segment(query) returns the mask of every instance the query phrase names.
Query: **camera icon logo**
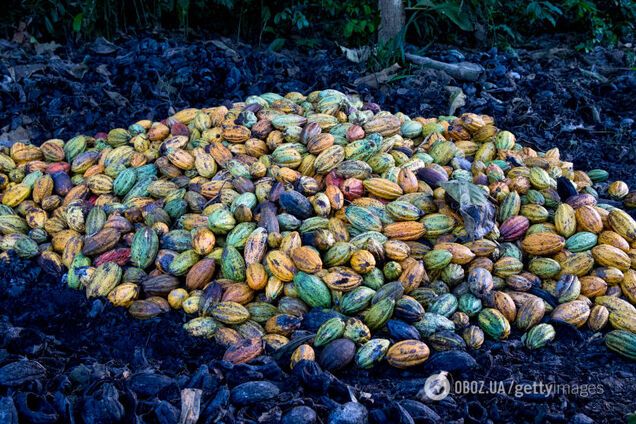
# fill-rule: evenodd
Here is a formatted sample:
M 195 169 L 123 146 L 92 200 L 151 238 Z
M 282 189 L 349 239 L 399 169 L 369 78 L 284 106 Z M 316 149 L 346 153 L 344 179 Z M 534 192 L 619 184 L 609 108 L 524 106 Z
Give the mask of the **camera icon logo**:
M 445 399 L 449 395 L 450 391 L 451 385 L 446 372 L 441 372 L 441 373 L 430 375 L 426 380 L 424 386 L 424 394 L 430 399 L 435 401 L 439 401 Z

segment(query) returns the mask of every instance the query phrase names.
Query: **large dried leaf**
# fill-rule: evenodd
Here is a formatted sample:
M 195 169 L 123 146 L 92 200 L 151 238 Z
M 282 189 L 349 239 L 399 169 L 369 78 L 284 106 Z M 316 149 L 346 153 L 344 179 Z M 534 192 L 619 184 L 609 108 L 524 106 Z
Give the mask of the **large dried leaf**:
M 474 240 L 482 238 L 493 229 L 494 225 L 495 209 L 484 192 L 478 187 L 471 183 L 463 181 L 450 181 L 440 183 L 440 186 L 445 189 L 447 194 L 459 204 L 459 210 L 464 220 L 464 225 L 469 239 Z

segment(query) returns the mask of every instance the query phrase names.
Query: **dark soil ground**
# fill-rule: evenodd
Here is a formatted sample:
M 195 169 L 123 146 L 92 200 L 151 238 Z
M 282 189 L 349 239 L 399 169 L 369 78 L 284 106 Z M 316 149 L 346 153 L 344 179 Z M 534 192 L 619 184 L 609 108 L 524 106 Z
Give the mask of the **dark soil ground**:
M 424 367 L 404 372 L 386 368 L 366 372 L 352 369 L 333 376 L 309 364 L 300 364 L 292 373 L 267 357 L 249 365 L 232 366 L 219 360 L 221 351 L 209 341 L 188 337 L 181 327 L 186 317 L 176 312 L 145 322 L 132 320 L 125 311 L 98 300 L 92 301 L 40 273 L 35 265 L 16 259 L 0 266 L 0 422 L 25 422 L 177 422 L 180 416 L 182 388 L 202 389 L 200 422 L 306 422 L 312 411 L 295 407 L 305 405 L 317 413 L 319 422 L 363 422 L 364 414 L 371 422 L 546 422 L 559 423 L 626 422 L 628 413 L 636 412 L 636 364 L 609 352 L 598 335 L 565 327 L 559 328 L 556 343 L 534 353 L 520 346 L 517 333 L 503 343 L 488 342 L 479 352 L 435 354 Z M 442 72 L 412 68 L 404 70 L 405 77 L 378 87 L 356 87 L 352 82 L 366 74 L 362 65 L 351 63 L 334 50 L 306 53 L 295 51 L 275 53 L 228 42 L 184 41 L 157 35 L 123 39 L 111 45 L 102 41 L 84 46 L 52 46 L 24 47 L 0 40 L 0 126 L 5 140 L 29 139 L 35 142 L 122 127 L 142 118 L 160 119 L 185 106 L 209 106 L 263 92 L 309 91 L 328 87 L 361 94 L 386 109 L 430 117 L 448 113 L 448 85 L 461 87 L 467 97 L 465 106 L 458 110 L 492 114 L 500 127 L 513 131 L 520 141 L 544 150 L 557 145 L 565 157 L 581 169 L 602 167 L 610 171 L 612 178 L 636 182 L 634 159 L 636 155 L 636 75 L 629 69 L 634 51 L 601 49 L 585 55 L 540 39 L 541 49 L 518 50 L 515 54 L 463 52 L 467 60 L 480 63 L 488 70 L 479 82 L 455 81 Z M 453 370 L 451 381 L 486 381 L 481 391 L 497 389 L 495 394 L 452 394 L 441 402 L 425 400 L 419 393 L 428 375 L 441 369 Z M 540 391 L 521 395 L 513 389 L 539 382 L 559 385 L 559 393 Z M 459 59 L 452 49 L 440 49 L 427 53 L 446 62 Z M 240 384 L 250 381 L 269 381 L 279 388 L 269 392 Z M 260 394 L 251 405 L 243 402 L 245 390 Z

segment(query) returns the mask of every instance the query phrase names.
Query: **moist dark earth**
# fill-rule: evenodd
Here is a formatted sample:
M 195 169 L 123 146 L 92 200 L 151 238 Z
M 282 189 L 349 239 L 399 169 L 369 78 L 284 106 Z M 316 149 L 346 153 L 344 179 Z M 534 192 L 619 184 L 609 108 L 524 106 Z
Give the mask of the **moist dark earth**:
M 636 411 L 636 364 L 607 351 L 599 334 L 564 326 L 557 328 L 557 341 L 542 350 L 530 351 L 521 346 L 518 333 L 503 342 L 487 341 L 479 351 L 436 353 L 423 365 L 404 372 L 384 367 L 366 372 L 352 368 L 331 375 L 309 361 L 298 364 L 293 371 L 268 356 L 238 367 L 220 360 L 223 351 L 208 340 L 191 338 L 181 328 L 186 319 L 182 312 L 173 312 L 149 321 L 132 320 L 126 311 L 99 300 L 91 300 L 43 273 L 34 263 L 14 258 L 0 265 L 0 422 L 172 423 L 181 420 L 183 388 L 202 389 L 198 422 L 307 422 L 360 423 L 364 422 L 431 423 L 545 422 L 556 423 L 624 422 Z M 180 108 L 218 105 L 264 92 L 308 91 L 329 88 L 360 94 L 364 100 L 378 102 L 384 109 L 428 117 L 449 114 L 449 93 L 445 86 L 461 87 L 467 103 L 457 110 L 494 115 L 498 127 L 513 131 L 521 143 L 543 150 L 558 146 L 563 157 L 580 169 L 605 168 L 614 179 L 636 182 L 634 162 L 636 155 L 636 73 L 632 70 L 634 49 L 598 49 L 584 54 L 569 48 L 567 36 L 539 40 L 517 51 L 467 51 L 451 47 L 435 47 L 425 54 L 446 62 L 465 60 L 481 64 L 486 71 L 477 82 L 455 80 L 443 72 L 405 66 L 395 81 L 371 87 L 353 83 L 367 73 L 362 65 L 348 61 L 336 47 L 310 52 L 295 50 L 273 52 L 226 40 L 184 40 L 171 34 L 150 34 L 85 44 L 23 46 L 0 40 L 0 140 L 30 140 L 38 145 L 49 138 L 64 138 L 127 126 L 140 119 L 162 119 Z M 473 388 L 496 393 L 452 394 L 442 401 L 427 400 L 420 393 L 428 376 L 441 370 L 451 371 L 451 381 L 486 382 Z M 540 383 L 553 384 L 551 393 L 539 389 L 528 395 L 514 390 Z

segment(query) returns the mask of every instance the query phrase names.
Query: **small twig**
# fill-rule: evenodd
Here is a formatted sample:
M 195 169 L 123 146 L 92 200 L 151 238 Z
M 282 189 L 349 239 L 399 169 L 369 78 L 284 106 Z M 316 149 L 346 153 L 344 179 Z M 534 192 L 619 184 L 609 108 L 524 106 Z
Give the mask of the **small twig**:
M 194 424 L 198 421 L 200 413 L 200 408 L 202 389 L 192 389 L 188 388 L 181 391 L 181 413 L 180 415 L 179 424 Z

